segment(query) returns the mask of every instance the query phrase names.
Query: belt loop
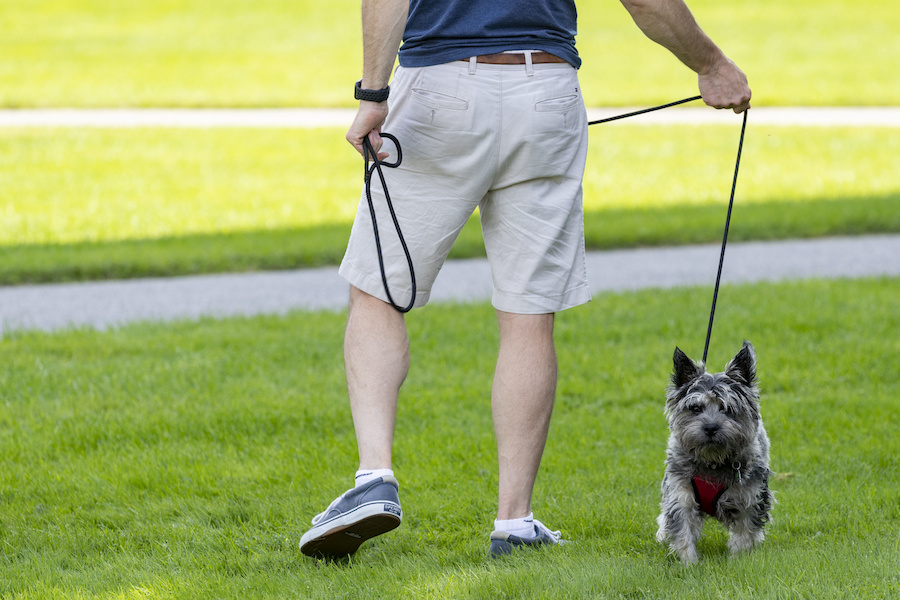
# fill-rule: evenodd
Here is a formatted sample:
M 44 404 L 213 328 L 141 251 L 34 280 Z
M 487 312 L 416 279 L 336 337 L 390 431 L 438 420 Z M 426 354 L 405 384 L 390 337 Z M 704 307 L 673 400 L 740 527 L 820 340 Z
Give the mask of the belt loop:
M 532 59 L 532 52 L 527 50 L 524 52 L 525 58 L 525 63 L 526 75 L 531 78 L 534 74 L 534 71 Z
M 468 71 L 469 75 L 475 75 L 477 66 L 477 56 L 471 56 L 469 60 L 469 66 Z

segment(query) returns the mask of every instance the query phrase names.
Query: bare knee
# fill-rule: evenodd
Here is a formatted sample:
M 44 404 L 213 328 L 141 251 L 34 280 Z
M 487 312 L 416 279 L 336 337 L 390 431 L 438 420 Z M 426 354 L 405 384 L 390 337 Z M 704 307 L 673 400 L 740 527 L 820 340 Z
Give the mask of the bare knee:
M 534 339 L 548 339 L 552 341 L 555 313 L 539 314 L 517 314 L 497 310 L 497 315 L 501 338 L 522 336 Z

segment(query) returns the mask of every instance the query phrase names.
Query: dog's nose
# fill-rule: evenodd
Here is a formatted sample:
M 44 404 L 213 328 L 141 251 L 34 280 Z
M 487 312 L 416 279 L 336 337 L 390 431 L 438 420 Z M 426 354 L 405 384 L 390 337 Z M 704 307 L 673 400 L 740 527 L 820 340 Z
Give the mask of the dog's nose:
M 710 423 L 703 426 L 703 429 L 707 436 L 711 438 L 718 432 L 720 428 L 717 424 Z

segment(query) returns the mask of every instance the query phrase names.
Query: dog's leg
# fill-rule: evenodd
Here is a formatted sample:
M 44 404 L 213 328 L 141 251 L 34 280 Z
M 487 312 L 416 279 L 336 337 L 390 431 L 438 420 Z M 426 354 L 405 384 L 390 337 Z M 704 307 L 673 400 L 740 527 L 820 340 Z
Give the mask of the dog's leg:
M 767 471 L 759 478 L 753 477 L 746 481 L 744 485 L 734 487 L 724 496 L 720 499 L 719 507 L 723 522 L 729 532 L 728 546 L 732 555 L 751 550 L 765 540 L 764 526 L 771 520 L 769 514 L 774 500 L 768 486 L 768 475 Z
M 677 523 L 681 526 L 669 534 L 671 548 L 676 552 L 685 563 L 690 564 L 696 563 L 699 558 L 697 553 L 696 546 L 702 531 L 702 519 L 696 510 L 687 511 L 681 510 L 677 516 Z
M 659 527 L 657 534 L 657 540 L 662 543 L 668 540 L 673 551 L 675 551 L 684 562 L 689 564 L 697 562 L 698 558 L 696 546 L 702 531 L 702 516 L 696 506 L 692 491 L 680 486 L 676 489 L 667 489 L 664 481 L 664 491 L 661 506 L 662 510 L 657 520 Z
M 751 505 L 744 511 L 738 513 L 738 517 L 730 520 L 726 525 L 729 531 L 729 539 L 728 546 L 732 555 L 751 550 L 765 540 L 764 526 L 770 520 L 769 513 L 773 500 L 765 479 L 761 485 L 762 489 L 760 497 L 756 503 Z

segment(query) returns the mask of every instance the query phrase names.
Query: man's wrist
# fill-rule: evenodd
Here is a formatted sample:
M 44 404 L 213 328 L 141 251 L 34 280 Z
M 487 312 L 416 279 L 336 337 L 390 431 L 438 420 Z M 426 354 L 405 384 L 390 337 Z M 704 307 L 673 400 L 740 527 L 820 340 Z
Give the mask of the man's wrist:
M 358 100 L 380 103 L 385 102 L 388 98 L 390 90 L 390 86 L 377 90 L 361 88 L 362 79 L 355 83 L 354 98 Z

